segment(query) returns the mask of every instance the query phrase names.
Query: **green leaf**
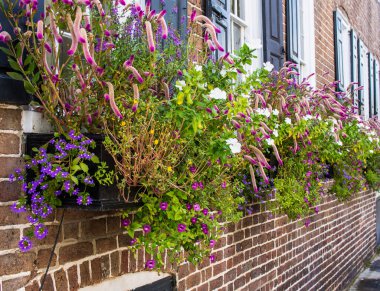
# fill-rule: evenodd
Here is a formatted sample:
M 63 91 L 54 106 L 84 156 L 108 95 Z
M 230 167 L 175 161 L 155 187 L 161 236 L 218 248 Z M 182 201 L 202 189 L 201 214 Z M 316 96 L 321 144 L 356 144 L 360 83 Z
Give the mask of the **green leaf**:
M 98 157 L 94 155 L 95 156 L 92 156 L 91 160 L 92 162 L 97 164 L 101 162 L 100 161 Z
M 24 80 L 24 87 L 27 93 L 30 94 L 34 94 L 36 90 L 35 90 L 34 86 L 29 82 L 30 81 Z
M 20 74 L 15 72 L 7 72 L 7 75 L 11 77 L 13 79 L 21 81 L 24 81 L 24 77 Z
M 9 57 L 8 60 L 9 63 L 12 69 L 14 69 L 16 71 L 20 71 L 20 65 L 13 59 Z
M 0 50 L 6 54 L 7 55 L 12 55 L 11 51 L 8 49 L 4 47 L 0 47 Z
M 79 183 L 79 182 L 77 178 L 78 177 L 72 176 L 71 175 L 71 179 L 77 186 Z
M 89 168 L 88 167 L 85 163 L 80 163 L 80 168 L 84 171 L 82 172 L 88 173 Z

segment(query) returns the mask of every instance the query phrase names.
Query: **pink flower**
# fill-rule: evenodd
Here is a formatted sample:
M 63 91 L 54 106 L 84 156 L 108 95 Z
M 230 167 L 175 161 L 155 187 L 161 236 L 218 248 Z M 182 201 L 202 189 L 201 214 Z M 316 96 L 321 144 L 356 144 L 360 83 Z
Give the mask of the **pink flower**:
M 11 37 L 9 33 L 5 31 L 2 31 L 0 34 L 0 42 L 2 42 L 6 43 L 11 40 Z
M 148 43 L 150 52 L 154 52 L 155 50 L 155 46 L 153 37 L 153 33 L 151 24 L 148 20 L 147 22 L 146 20 L 145 25 L 147 35 Z
M 78 40 L 75 33 L 74 32 L 73 23 L 70 14 L 67 14 L 66 18 L 68 26 L 70 30 L 72 41 L 70 49 L 67 52 L 67 53 L 69 56 L 74 55 L 77 49 L 78 44 Z
M 210 255 L 209 258 L 211 263 L 213 263 L 217 260 L 216 259 L 215 255 Z
M 161 25 L 162 31 L 161 35 L 163 39 L 166 39 L 168 35 L 168 30 L 166 22 L 164 18 L 160 18 L 160 20 L 158 20 L 159 24 Z
M 54 37 L 58 43 L 62 43 L 63 41 L 62 37 L 59 35 L 56 25 L 53 13 L 50 10 L 49 15 L 50 21 L 50 25 L 52 32 L 54 36 Z
M 109 82 L 105 83 L 107 84 L 109 91 L 108 96 L 104 96 L 106 100 L 109 99 L 111 108 L 117 117 L 122 118 L 124 118 L 123 117 L 118 108 L 115 102 L 114 95 L 114 89 L 113 85 Z
M 124 68 L 128 71 L 131 71 L 133 75 L 139 83 L 142 83 L 144 80 L 143 79 L 137 70 L 137 69 L 130 65 L 128 65 L 128 61 L 127 60 L 124 64 Z
M 193 208 L 195 212 L 196 211 L 200 211 L 200 209 L 201 209 L 199 204 L 194 204 Z
M 80 43 L 84 43 L 85 41 L 85 40 L 81 34 L 80 29 L 81 29 L 80 25 L 82 20 L 82 11 L 80 7 L 78 6 L 76 10 L 75 21 L 74 19 L 73 30 L 74 32 L 76 37 Z
M 212 239 L 213 240 L 210 240 L 209 244 L 211 249 L 212 248 L 215 246 L 216 242 L 216 241 Z
M 143 227 L 143 229 L 144 233 L 148 233 L 151 232 L 151 226 L 147 224 L 146 223 Z
M 145 265 L 146 268 L 151 270 L 155 268 L 155 264 L 156 266 L 155 260 L 148 260 Z
M 40 19 L 37 23 L 37 34 L 36 32 L 37 38 L 38 40 L 42 40 L 43 38 L 43 21 L 41 20 Z

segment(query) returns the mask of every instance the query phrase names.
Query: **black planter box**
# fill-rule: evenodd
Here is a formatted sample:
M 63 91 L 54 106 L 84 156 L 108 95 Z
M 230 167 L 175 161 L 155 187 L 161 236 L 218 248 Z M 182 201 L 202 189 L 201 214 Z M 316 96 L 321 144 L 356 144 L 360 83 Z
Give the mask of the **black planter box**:
M 140 187 L 126 189 L 125 197 L 129 197 L 128 201 L 125 201 L 123 197 L 120 195 L 119 190 L 116 185 L 108 186 L 100 185 L 94 178 L 95 186 L 93 187 L 89 187 L 88 192 L 93 200 L 91 204 L 87 206 L 76 204 L 76 197 L 66 196 L 62 196 L 62 208 L 73 208 L 94 211 L 119 210 L 124 209 L 139 207 L 142 203 L 138 201 L 138 195 L 143 189 Z M 49 142 L 53 138 L 53 134 L 25 134 L 25 155 L 33 156 L 33 148 L 37 148 Z M 91 151 L 97 155 L 101 162 L 106 162 L 110 171 L 114 169 L 114 162 L 112 158 L 105 149 L 102 142 L 105 138 L 101 135 L 85 135 L 96 142 L 96 147 Z M 90 170 L 91 172 L 91 165 Z

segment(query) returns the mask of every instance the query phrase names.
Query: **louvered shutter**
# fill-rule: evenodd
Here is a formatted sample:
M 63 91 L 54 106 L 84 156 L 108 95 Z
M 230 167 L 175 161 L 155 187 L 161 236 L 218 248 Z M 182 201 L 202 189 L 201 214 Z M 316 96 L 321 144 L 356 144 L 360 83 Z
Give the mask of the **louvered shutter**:
M 158 12 L 164 9 L 167 11 L 165 18 L 166 21 L 171 27 L 179 32 L 182 40 L 186 40 L 187 20 L 187 1 L 179 0 L 167 0 L 163 1 L 159 0 L 152 0 L 151 2 L 152 8 Z
M 368 101 L 369 106 L 368 110 L 370 119 L 374 114 L 374 69 L 374 62 L 373 55 L 370 53 L 368 53 L 368 90 L 369 88 Z
M 283 64 L 284 53 L 283 34 L 283 17 L 282 0 L 262 0 L 263 24 L 263 39 L 264 61 L 267 62 L 267 61 L 271 62 L 276 70 L 280 69 Z
M 364 86 L 364 74 L 365 74 L 364 70 L 365 70 L 364 66 L 365 56 L 364 44 L 359 38 L 358 40 L 358 80 L 359 86 Z M 364 93 L 361 89 L 358 93 L 358 101 L 359 115 L 362 115 L 363 111 L 363 107 L 364 103 L 363 104 L 364 98 Z
M 223 47 L 226 52 L 230 51 L 231 49 L 229 42 L 230 37 L 230 6 L 231 8 L 230 0 L 206 0 L 206 14 L 218 27 L 222 31 L 218 35 L 218 40 Z M 216 51 L 216 57 L 220 57 L 220 52 Z
M 15 80 L 9 77 L 6 73 L 13 71 L 9 64 L 7 55 L 1 51 L 0 52 L 0 103 L 3 103 L 19 105 L 25 105 L 29 103 L 31 99 L 31 96 L 25 92 L 23 82 Z M 0 10 L 0 22 L 4 30 L 11 34 L 12 39 L 16 38 L 13 32 L 13 28 L 6 17 Z M 44 1 L 40 0 L 38 3 L 38 9 L 35 14 L 34 18 L 34 22 L 36 22 L 40 19 L 41 15 L 44 11 Z M 26 20 L 24 19 L 19 22 L 19 26 L 24 32 L 26 29 Z M 6 44 L 0 44 L 1 48 L 2 47 L 8 48 Z
M 300 64 L 301 54 L 301 47 L 300 40 L 301 42 L 300 21 L 300 0 L 287 0 L 286 5 L 286 36 L 287 50 L 286 48 L 287 54 L 287 60 L 291 61 L 295 63 Z
M 380 91 L 379 74 L 380 74 L 379 69 L 379 62 L 376 60 L 374 60 L 374 115 L 378 116 L 378 111 Z
M 350 49 L 351 55 L 350 60 L 351 64 L 351 82 L 353 82 L 357 83 L 358 81 L 358 43 L 356 31 L 352 30 L 350 32 Z M 358 93 L 357 91 L 353 91 L 353 101 L 356 106 L 358 106 Z M 357 85 L 353 85 L 353 89 L 357 88 Z
M 344 87 L 346 84 L 344 77 L 344 71 L 343 48 L 343 20 L 341 15 L 338 11 L 334 11 L 333 18 L 334 16 L 334 43 L 335 65 L 335 79 L 339 81 L 340 81 L 337 86 L 338 91 L 344 91 Z

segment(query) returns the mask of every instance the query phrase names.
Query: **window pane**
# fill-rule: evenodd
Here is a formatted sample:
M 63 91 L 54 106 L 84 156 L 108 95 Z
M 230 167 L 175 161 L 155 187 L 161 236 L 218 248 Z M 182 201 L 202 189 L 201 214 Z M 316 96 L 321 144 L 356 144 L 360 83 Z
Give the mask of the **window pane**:
M 241 9 L 241 0 L 237 0 L 237 9 L 236 13 L 238 17 L 243 18 L 242 16 Z
M 231 0 L 231 13 L 235 13 L 235 0 Z
M 234 40 L 233 47 L 235 51 L 241 47 L 241 31 L 242 27 L 235 23 L 233 23 L 233 32 Z

